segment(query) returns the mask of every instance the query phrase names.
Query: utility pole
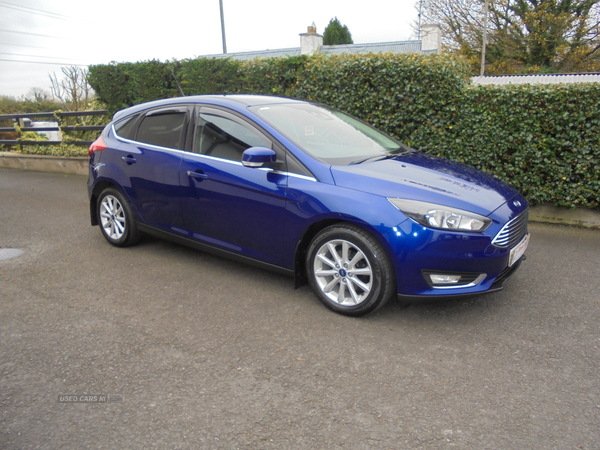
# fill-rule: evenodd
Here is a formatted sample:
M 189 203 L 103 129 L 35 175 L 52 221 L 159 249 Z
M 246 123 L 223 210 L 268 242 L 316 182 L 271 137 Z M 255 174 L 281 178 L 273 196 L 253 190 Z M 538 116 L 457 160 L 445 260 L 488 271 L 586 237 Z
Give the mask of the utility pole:
M 484 76 L 485 70 L 485 60 L 487 40 L 487 26 L 489 6 L 489 0 L 486 0 L 484 8 L 484 25 L 482 43 L 482 50 L 481 61 L 480 76 Z
M 419 3 L 418 23 L 418 34 L 417 39 L 420 40 L 421 40 L 422 20 L 422 12 L 423 0 L 420 0 Z
M 220 6 L 221 25 L 222 31 L 223 52 L 223 54 L 227 54 L 226 42 L 225 31 L 224 21 L 223 6 L 223 0 L 219 0 Z

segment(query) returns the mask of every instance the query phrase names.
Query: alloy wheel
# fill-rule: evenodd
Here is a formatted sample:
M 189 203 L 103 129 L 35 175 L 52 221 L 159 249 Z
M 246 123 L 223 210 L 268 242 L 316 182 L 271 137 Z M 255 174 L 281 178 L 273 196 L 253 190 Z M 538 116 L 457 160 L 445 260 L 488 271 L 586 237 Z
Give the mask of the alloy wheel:
M 106 235 L 111 239 L 116 241 L 122 238 L 123 234 L 125 233 L 126 221 L 125 212 L 122 205 L 118 199 L 112 195 L 107 195 L 101 200 L 100 211 L 100 217 L 101 225 Z
M 373 284 L 373 271 L 367 257 L 360 248 L 347 240 L 335 239 L 324 243 L 317 252 L 313 260 L 314 275 L 317 286 L 330 301 L 343 306 L 355 306 L 367 299 Z

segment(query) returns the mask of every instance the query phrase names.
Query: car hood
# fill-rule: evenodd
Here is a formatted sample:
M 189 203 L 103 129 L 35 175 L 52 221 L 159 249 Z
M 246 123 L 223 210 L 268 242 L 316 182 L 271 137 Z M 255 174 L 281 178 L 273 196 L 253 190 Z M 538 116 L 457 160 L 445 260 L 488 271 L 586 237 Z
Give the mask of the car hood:
M 519 193 L 516 190 L 500 180 L 486 173 L 462 164 L 422 153 L 416 152 L 390 159 L 347 166 L 332 166 L 331 171 L 336 185 L 347 188 L 392 198 L 399 198 L 429 202 L 470 211 L 486 216 Z

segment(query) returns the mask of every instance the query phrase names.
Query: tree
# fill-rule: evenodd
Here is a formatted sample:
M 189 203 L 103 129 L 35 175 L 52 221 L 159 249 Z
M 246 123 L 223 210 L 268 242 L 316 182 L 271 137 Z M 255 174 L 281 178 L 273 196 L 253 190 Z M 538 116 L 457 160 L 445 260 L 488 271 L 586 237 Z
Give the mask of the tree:
M 87 79 L 88 75 L 88 69 L 77 66 L 62 67 L 63 78 L 59 80 L 56 74 L 50 75 L 52 95 L 61 101 L 72 111 L 77 111 L 81 108 L 85 108 L 88 102 L 93 97 L 93 91 Z
M 39 87 L 32 87 L 29 91 L 25 99 L 35 102 L 52 101 L 52 95 L 44 89 Z
M 352 44 L 353 42 L 351 35 L 346 25 L 341 24 L 336 16 L 335 19 L 331 19 L 328 25 L 325 29 L 323 36 L 323 45 L 331 45 Z
M 488 23 L 487 68 L 485 72 L 499 74 L 554 72 L 591 71 L 600 69 L 600 0 L 497 0 L 490 2 Z M 475 65 L 481 53 L 483 25 L 483 10 L 484 0 L 425 0 L 423 7 L 426 19 L 440 24 L 444 33 L 444 43 L 450 50 L 467 56 Z

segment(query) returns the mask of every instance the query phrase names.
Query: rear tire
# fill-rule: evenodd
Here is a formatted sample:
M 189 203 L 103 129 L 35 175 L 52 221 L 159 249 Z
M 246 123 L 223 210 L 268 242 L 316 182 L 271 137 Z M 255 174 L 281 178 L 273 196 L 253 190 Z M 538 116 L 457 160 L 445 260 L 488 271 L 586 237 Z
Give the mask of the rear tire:
M 384 305 L 392 296 L 395 286 L 395 279 L 391 263 L 387 254 L 377 239 L 365 230 L 353 224 L 344 223 L 334 225 L 324 229 L 312 240 L 307 252 L 306 267 L 310 285 L 321 301 L 329 308 L 341 314 L 351 316 L 362 316 L 373 312 Z
M 136 226 L 136 221 L 131 206 L 123 194 L 118 190 L 114 188 L 106 188 L 101 193 L 98 199 L 97 206 L 97 215 L 101 231 L 106 240 L 111 244 L 117 247 L 126 247 L 136 244 L 141 238 Z

